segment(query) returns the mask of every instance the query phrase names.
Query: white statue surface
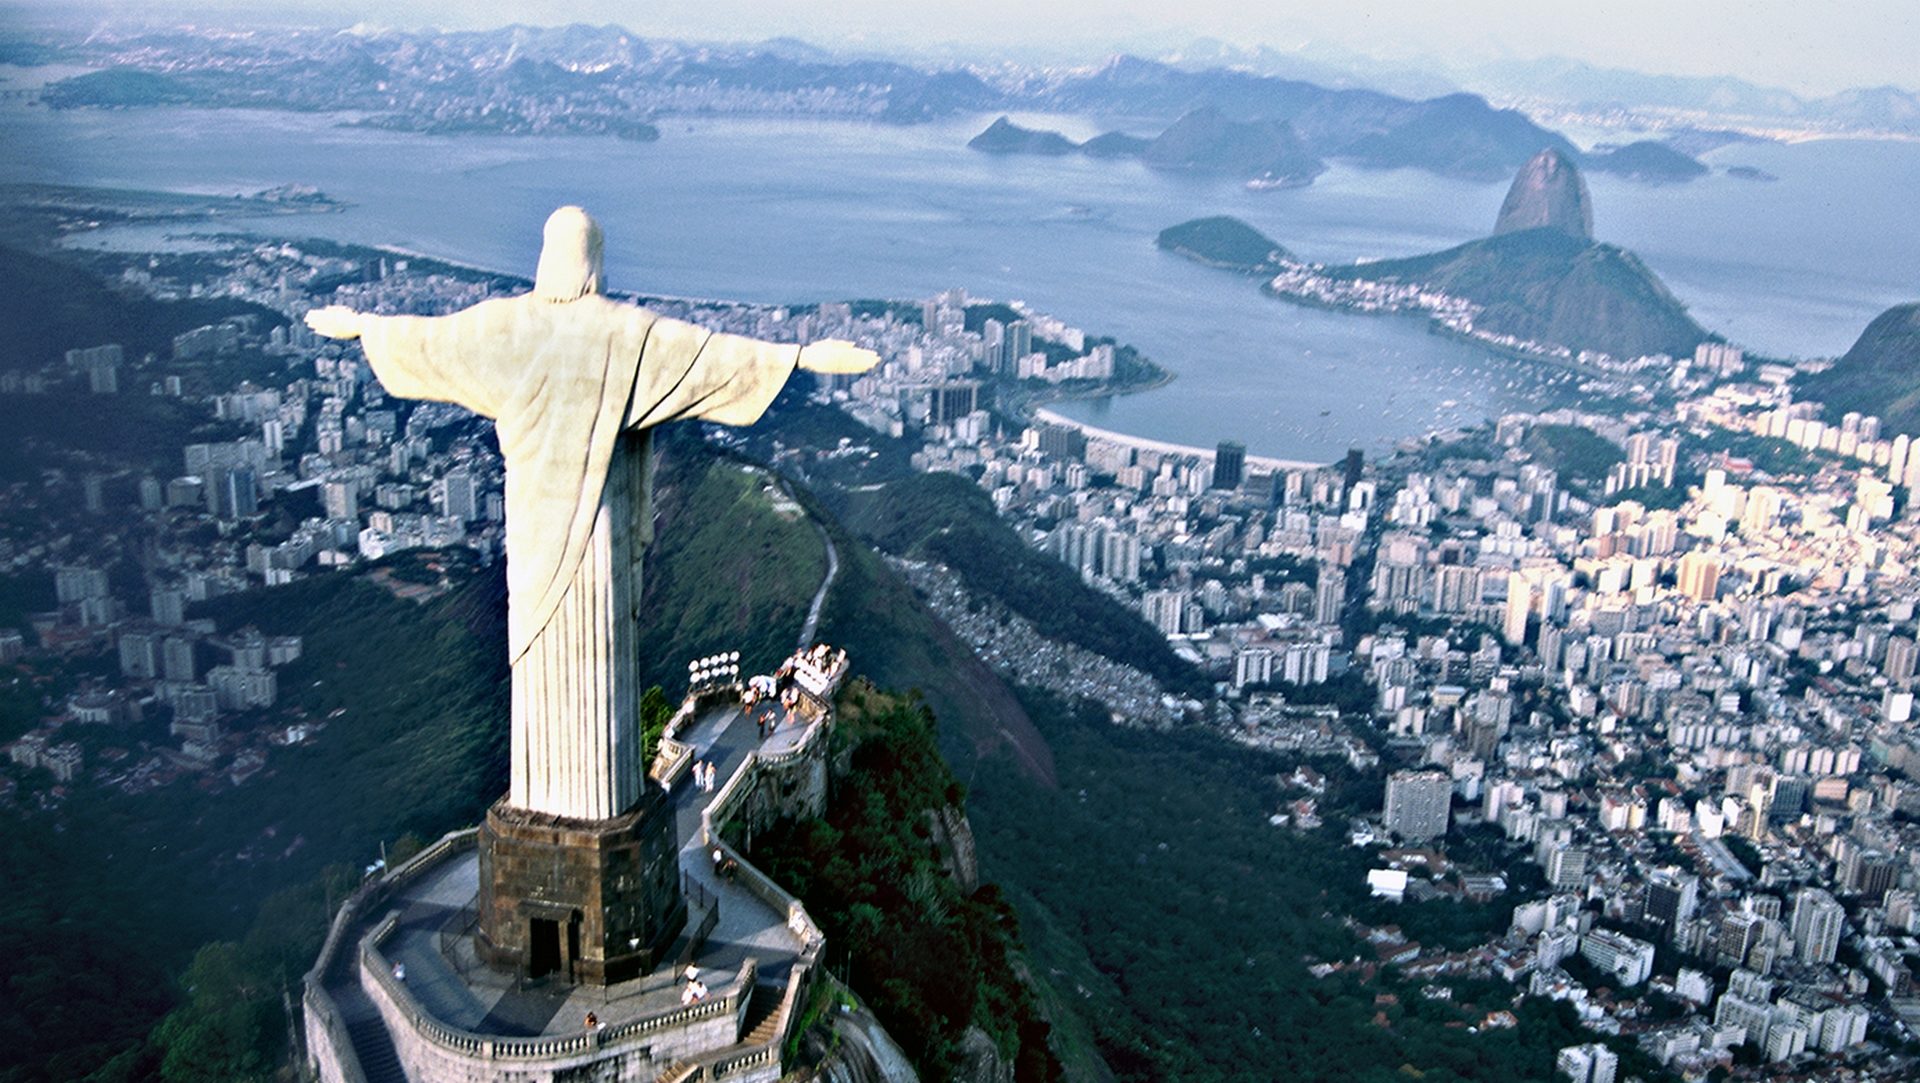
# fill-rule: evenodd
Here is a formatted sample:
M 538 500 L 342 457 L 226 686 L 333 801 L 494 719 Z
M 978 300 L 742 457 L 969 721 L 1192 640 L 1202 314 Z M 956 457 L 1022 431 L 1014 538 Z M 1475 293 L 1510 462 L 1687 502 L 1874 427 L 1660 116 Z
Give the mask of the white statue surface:
M 452 402 L 494 420 L 505 463 L 506 538 L 512 702 L 509 805 L 572 819 L 604 819 L 622 814 L 639 799 L 646 781 L 637 716 L 640 564 L 651 538 L 649 429 L 661 423 L 690 418 L 744 427 L 759 419 L 796 367 L 831 374 L 859 373 L 878 363 L 877 354 L 837 341 L 785 346 L 706 329 L 602 296 L 602 232 L 580 207 L 562 207 L 548 219 L 533 292 L 484 302 L 443 317 L 376 316 L 333 305 L 307 313 L 307 322 L 319 335 L 359 340 L 379 381 L 395 397 Z

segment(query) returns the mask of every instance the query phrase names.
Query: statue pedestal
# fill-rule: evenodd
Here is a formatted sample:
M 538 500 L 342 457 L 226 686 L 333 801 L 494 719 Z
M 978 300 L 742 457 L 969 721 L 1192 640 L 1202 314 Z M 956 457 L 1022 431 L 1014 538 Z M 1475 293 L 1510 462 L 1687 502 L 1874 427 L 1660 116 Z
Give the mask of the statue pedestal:
M 663 958 L 686 921 L 687 910 L 681 889 L 673 808 L 659 787 L 648 786 L 641 800 L 624 815 L 604 820 L 568 819 L 511 807 L 504 798 L 491 807 L 478 834 L 480 888 L 476 948 L 490 963 L 529 978 L 549 977 L 604 986 L 650 972 Z

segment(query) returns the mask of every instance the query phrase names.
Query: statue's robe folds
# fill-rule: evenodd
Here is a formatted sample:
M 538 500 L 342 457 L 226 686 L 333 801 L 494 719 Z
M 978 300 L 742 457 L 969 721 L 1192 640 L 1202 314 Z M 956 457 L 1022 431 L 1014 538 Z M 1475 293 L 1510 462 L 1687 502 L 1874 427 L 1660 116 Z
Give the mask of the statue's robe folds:
M 506 540 L 512 692 L 510 805 L 578 820 L 621 815 L 639 799 L 646 781 L 638 722 L 637 647 L 640 564 L 651 538 L 649 428 L 683 418 L 746 426 L 759 418 L 794 370 L 800 348 L 720 334 L 591 294 L 559 302 L 531 295 L 488 301 L 446 317 L 365 317 L 360 340 L 375 373 L 392 396 L 452 402 L 494 419 L 505 461 Z

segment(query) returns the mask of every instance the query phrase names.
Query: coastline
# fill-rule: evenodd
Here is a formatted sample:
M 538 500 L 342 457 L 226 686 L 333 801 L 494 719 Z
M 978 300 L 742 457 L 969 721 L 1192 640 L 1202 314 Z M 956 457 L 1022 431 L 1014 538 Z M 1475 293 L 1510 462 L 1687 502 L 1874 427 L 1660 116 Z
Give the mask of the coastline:
M 1059 425 L 1077 429 L 1092 437 L 1158 453 L 1210 460 L 1217 454 L 1212 448 L 1175 443 L 1103 428 L 1073 419 L 1050 409 L 1047 404 L 1138 393 L 1168 386 L 1178 374 L 1148 360 L 1157 374 L 1149 380 L 1122 385 L 1070 389 L 1053 388 L 1015 406 L 1015 412 L 1033 422 Z M 310 240 L 345 253 L 419 261 L 453 273 L 529 286 L 532 281 L 523 275 L 396 245 L 371 244 L 314 238 Z M 722 308 L 756 305 L 734 299 L 681 296 L 638 291 L 612 290 L 610 296 L 644 305 L 660 301 Z M 1326 463 L 1249 454 L 1248 463 L 1272 470 L 1315 470 L 1327 467 Z M 280 239 L 244 230 L 182 231 L 179 235 L 269 243 Z M 112 229 L 111 223 L 97 228 Z
M 1421 322 L 1429 334 L 1463 343 L 1511 360 L 1555 366 L 1578 375 L 1601 377 L 1619 375 L 1606 369 L 1571 358 L 1563 358 L 1553 354 L 1530 351 L 1489 341 L 1474 334 L 1450 327 L 1432 315 L 1416 311 L 1371 309 L 1325 301 L 1273 289 L 1270 283 L 1262 283 L 1259 290 L 1269 298 L 1301 307 L 1362 317 L 1404 318 Z
M 1217 450 L 1155 439 L 1103 428 L 1058 414 L 1043 403 L 1083 400 L 1114 395 L 1130 395 L 1167 386 L 1176 379 L 1177 374 L 1155 363 L 1159 376 L 1147 382 L 1117 387 L 1058 392 L 1043 399 L 1025 404 L 1020 409 L 1031 421 L 1074 428 L 1088 436 L 1148 451 L 1212 460 Z M 391 255 L 428 260 L 467 272 L 511 279 L 532 285 L 523 277 L 395 247 L 360 245 L 355 246 Z M 610 291 L 611 296 L 622 296 L 642 304 L 655 300 L 715 306 L 737 306 L 745 303 L 735 300 L 687 297 L 651 293 Z M 1246 464 L 1282 471 L 1325 469 L 1330 464 L 1247 454 Z
M 1212 461 L 1217 450 L 1135 436 L 1106 429 L 1062 415 L 1044 406 L 1036 406 L 1031 413 L 1035 421 L 1076 429 L 1088 437 L 1157 453 L 1199 458 Z M 1247 465 L 1285 471 L 1326 469 L 1330 464 L 1247 454 L 1244 459 Z
M 1041 403 L 1075 401 L 1114 395 L 1133 394 L 1168 386 L 1177 375 L 1160 365 L 1149 362 L 1159 374 L 1155 378 L 1142 383 L 1077 391 L 1060 391 L 1036 402 L 1025 403 L 1019 410 L 1032 421 L 1077 428 L 1090 436 L 1148 450 L 1213 459 L 1213 450 L 1151 439 L 1092 426 L 1056 413 Z M 327 242 L 343 248 L 355 248 L 392 257 L 429 261 L 444 267 L 476 275 L 508 280 L 531 286 L 531 280 L 521 276 L 395 246 Z M 662 301 L 720 307 L 731 307 L 746 304 L 737 300 L 691 297 L 617 290 L 609 292 L 609 296 L 628 299 L 640 304 Z M 1249 455 L 1246 462 L 1278 469 L 1320 469 L 1324 464 Z M 241 234 L 251 239 L 265 240 L 250 234 Z
M 1213 269 L 1231 272 L 1249 277 L 1260 277 L 1274 272 L 1261 267 L 1252 267 L 1242 264 L 1216 259 L 1186 245 L 1157 243 L 1156 247 L 1163 251 Z

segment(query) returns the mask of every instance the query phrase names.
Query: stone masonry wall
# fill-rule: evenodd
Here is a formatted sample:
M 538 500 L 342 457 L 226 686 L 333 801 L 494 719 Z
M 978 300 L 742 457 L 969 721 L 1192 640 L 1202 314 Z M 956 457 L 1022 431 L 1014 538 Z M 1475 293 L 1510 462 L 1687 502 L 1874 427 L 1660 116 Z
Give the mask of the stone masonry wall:
M 376 1005 L 392 1037 L 401 1065 L 411 1083 L 651 1083 L 665 1067 L 682 1058 L 723 1048 L 737 1041 L 747 997 L 741 997 L 741 1009 L 601 1046 L 587 1041 L 578 1052 L 542 1057 L 534 1062 L 459 1050 L 434 1040 L 415 1024 L 378 979 L 375 967 L 360 967 L 360 984 Z M 493 1044 L 512 1044 L 510 1038 Z

